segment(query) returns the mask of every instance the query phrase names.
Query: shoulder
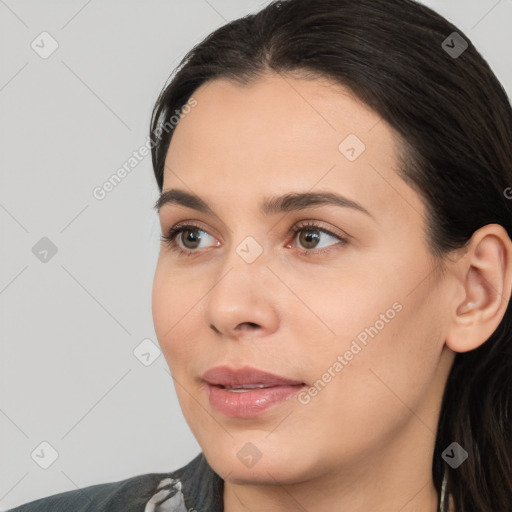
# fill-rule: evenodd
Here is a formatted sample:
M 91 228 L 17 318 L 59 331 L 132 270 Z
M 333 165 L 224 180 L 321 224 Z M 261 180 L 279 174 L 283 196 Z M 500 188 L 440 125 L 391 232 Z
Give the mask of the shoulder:
M 167 474 L 154 473 L 135 476 L 124 480 L 93 485 L 80 489 L 64 492 L 30 502 L 10 510 L 9 512 L 56 512 L 73 511 L 77 512 L 126 510 L 127 511 L 144 510 L 144 505 L 140 509 L 141 504 L 148 500 L 161 479 L 166 478 Z
M 200 483 L 205 479 L 210 479 L 210 487 L 214 483 L 218 486 L 221 480 L 209 467 L 204 458 L 203 454 L 199 454 L 196 458 L 180 469 L 167 473 L 152 473 L 134 476 L 124 480 L 93 485 L 80 489 L 60 493 L 24 504 L 12 509 L 6 512 L 122 512 L 133 512 L 158 511 L 158 503 L 168 500 L 170 505 L 177 498 L 185 496 L 195 501 L 198 488 L 204 486 Z M 167 510 L 181 510 L 181 508 L 171 508 Z M 212 510 L 218 509 L 208 507 Z

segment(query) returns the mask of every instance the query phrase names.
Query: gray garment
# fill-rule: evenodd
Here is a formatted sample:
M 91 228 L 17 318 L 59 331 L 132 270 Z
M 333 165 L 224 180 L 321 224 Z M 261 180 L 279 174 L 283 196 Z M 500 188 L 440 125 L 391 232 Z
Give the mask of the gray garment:
M 223 512 L 223 481 L 208 464 L 203 454 L 201 453 L 185 466 L 171 473 L 154 473 L 136 476 L 122 481 L 93 485 L 81 489 L 65 492 L 36 500 L 19 506 L 6 512 Z

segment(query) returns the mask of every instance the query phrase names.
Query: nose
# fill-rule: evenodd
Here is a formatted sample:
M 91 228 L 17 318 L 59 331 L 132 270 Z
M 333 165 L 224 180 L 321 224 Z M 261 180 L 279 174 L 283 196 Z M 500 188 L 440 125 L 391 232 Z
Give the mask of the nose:
M 249 336 L 251 338 L 268 336 L 277 330 L 279 322 L 278 308 L 276 302 L 280 294 L 276 288 L 280 284 L 278 280 L 266 266 L 267 259 L 263 253 L 255 261 L 248 263 L 234 249 L 224 262 L 221 273 L 205 298 L 204 309 L 205 320 L 210 328 L 219 336 L 234 340 Z

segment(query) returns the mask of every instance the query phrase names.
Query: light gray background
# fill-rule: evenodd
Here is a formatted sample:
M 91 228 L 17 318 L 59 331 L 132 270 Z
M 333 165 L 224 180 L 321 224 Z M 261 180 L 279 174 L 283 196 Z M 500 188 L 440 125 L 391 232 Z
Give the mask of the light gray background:
M 181 467 L 201 451 L 183 419 L 163 354 L 147 367 L 134 356 L 133 350 L 147 337 L 157 344 L 151 316 L 151 286 L 159 245 L 159 222 L 152 208 L 158 194 L 148 154 L 102 202 L 94 198 L 91 191 L 109 178 L 146 141 L 151 108 L 163 84 L 186 51 L 223 23 L 259 9 L 265 2 L 253 0 L 109 1 L 90 0 L 44 1 L 0 0 L 0 121 L 1 159 L 0 224 L 1 228 L 0 303 L 1 348 L 0 371 L 0 511 L 55 493 L 151 472 L 165 472 Z M 424 2 L 447 17 L 470 37 L 512 96 L 512 0 L 433 0 Z M 60 46 L 48 59 L 42 59 L 30 46 L 43 30 L 49 32 Z M 48 237 L 59 250 L 44 264 L 31 251 L 42 237 Z M 49 469 L 42 469 L 31 456 L 40 461 L 50 453 L 40 443 L 48 441 L 59 454 Z

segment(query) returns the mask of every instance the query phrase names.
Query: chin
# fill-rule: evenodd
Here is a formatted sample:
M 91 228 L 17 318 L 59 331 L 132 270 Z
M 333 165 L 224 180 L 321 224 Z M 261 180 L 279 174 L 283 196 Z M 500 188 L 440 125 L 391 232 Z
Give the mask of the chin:
M 238 468 L 235 470 L 231 467 L 226 467 L 227 471 L 220 475 L 224 480 L 237 485 L 258 485 L 295 484 L 306 481 L 307 478 L 298 474 L 295 470 L 292 472 L 290 467 L 284 468 L 271 464 L 259 465 L 259 468 L 254 467 L 250 469 Z
M 250 455 L 245 458 L 245 453 L 250 454 L 252 449 L 250 445 L 234 451 L 228 456 L 229 450 L 223 450 L 218 453 L 214 450 L 204 451 L 209 464 L 220 477 L 229 482 L 237 485 L 252 484 L 263 484 L 274 485 L 278 483 L 285 484 L 295 484 L 308 480 L 311 476 L 311 468 L 314 464 L 309 465 L 303 457 L 291 457 L 285 451 L 272 450 L 269 455 L 261 454 L 261 458 L 251 460 Z M 295 452 L 300 455 L 300 448 Z M 253 456 L 258 457 L 255 451 Z

